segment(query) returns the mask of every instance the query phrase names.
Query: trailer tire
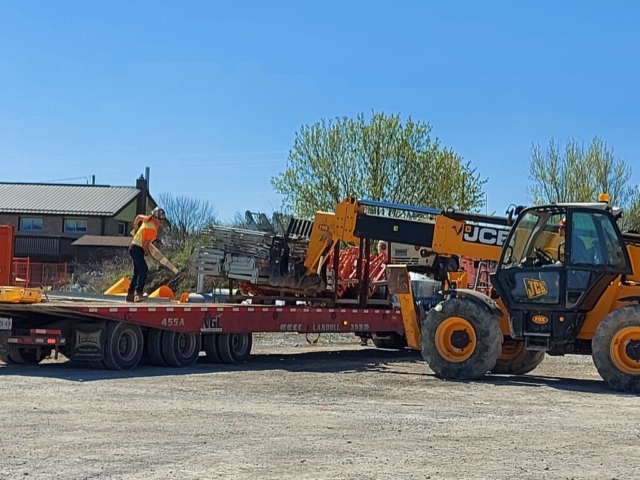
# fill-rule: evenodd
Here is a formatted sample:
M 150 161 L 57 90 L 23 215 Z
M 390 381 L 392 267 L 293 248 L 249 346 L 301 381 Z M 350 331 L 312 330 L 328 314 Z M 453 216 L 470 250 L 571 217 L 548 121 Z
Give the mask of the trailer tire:
M 9 349 L 9 356 L 13 362 L 13 363 L 21 365 L 36 365 L 41 361 L 38 357 L 38 352 L 36 348 L 30 349 L 12 346 Z
M 147 344 L 147 351 L 149 356 L 149 360 L 152 365 L 161 366 L 167 366 L 167 363 L 164 358 L 162 352 L 162 339 L 164 331 L 159 329 L 151 328 L 148 333 Z
M 218 334 L 202 334 L 202 340 L 203 348 L 205 352 L 206 356 L 206 362 L 214 364 L 220 364 L 224 362 L 220 354 L 218 346 Z
M 245 362 L 250 354 L 252 346 L 252 333 L 222 333 L 218 335 L 218 351 L 224 363 L 233 364 L 237 364 Z
M 115 370 L 127 370 L 135 368 L 139 363 L 141 359 L 144 347 L 144 340 L 142 332 L 138 325 L 112 321 L 107 323 L 106 332 L 106 337 L 103 363 L 108 369 Z
M 525 350 L 523 342 L 518 342 L 514 345 L 505 343 L 502 348 L 502 352 L 491 372 L 493 374 L 515 375 L 517 376 L 529 373 L 539 366 L 545 358 L 545 351 Z
M 626 306 L 618 309 L 608 314 L 597 327 L 592 342 L 592 358 L 598 372 L 605 382 L 614 390 L 629 393 L 640 393 L 640 306 Z
M 372 336 L 372 342 L 377 348 L 386 349 L 403 350 L 407 345 L 406 338 L 396 332 L 388 332 L 388 336 L 381 332 L 381 336 L 379 338 L 375 332 Z
M 451 298 L 442 302 L 428 312 L 421 329 L 422 356 L 438 378 L 457 380 L 467 380 L 478 379 L 494 368 L 501 353 L 503 336 L 499 326 L 499 319 L 470 298 Z
M 188 367 L 194 365 L 198 359 L 201 345 L 201 338 L 200 334 L 190 333 L 185 333 L 174 331 L 164 331 L 162 335 L 162 354 L 168 366 L 175 367 Z
M 10 365 L 8 364 L 13 364 L 15 363 L 12 359 L 8 353 L 5 355 L 0 355 L 0 362 L 2 362 L 5 364 Z

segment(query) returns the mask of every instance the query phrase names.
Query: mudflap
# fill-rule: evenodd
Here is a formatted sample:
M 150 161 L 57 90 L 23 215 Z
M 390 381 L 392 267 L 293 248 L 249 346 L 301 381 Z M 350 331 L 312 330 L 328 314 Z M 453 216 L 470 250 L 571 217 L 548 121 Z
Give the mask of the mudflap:
M 104 356 L 104 348 L 106 337 L 106 322 L 94 322 L 96 323 L 79 324 L 74 326 L 72 332 L 72 339 L 70 351 L 72 360 L 89 361 L 101 361 Z

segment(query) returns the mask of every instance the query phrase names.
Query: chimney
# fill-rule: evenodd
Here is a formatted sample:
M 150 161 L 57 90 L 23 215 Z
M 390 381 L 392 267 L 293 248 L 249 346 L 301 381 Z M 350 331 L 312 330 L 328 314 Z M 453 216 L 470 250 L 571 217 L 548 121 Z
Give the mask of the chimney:
M 144 177 L 141 175 L 136 181 L 136 188 L 141 191 L 138 193 L 136 205 L 136 214 L 147 214 L 147 192 L 148 194 L 147 186 L 147 182 Z

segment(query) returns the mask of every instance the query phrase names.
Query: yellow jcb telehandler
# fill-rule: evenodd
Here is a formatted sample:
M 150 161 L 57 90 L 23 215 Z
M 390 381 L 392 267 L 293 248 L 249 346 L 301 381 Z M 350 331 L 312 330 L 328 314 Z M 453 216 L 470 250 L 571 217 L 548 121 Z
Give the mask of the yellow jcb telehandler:
M 473 296 L 454 290 L 443 292 L 446 298 L 427 313 L 421 324 L 420 342 L 423 356 L 437 376 L 448 379 L 476 379 L 491 371 L 495 373 L 525 373 L 536 367 L 545 353 L 549 355 L 580 354 L 591 355 L 601 377 L 615 390 L 640 393 L 640 235 L 621 231 L 617 223 L 623 212 L 609 205 L 607 194 L 601 195 L 597 203 L 572 203 L 543 205 L 522 209 L 510 229 L 502 250 L 496 271 L 490 279 L 497 294 L 494 299 L 475 291 Z M 403 281 L 396 280 L 400 293 L 407 294 L 407 289 L 402 290 Z M 496 370 L 496 364 L 502 360 L 502 367 Z M 403 277 L 398 272 L 390 276 Z

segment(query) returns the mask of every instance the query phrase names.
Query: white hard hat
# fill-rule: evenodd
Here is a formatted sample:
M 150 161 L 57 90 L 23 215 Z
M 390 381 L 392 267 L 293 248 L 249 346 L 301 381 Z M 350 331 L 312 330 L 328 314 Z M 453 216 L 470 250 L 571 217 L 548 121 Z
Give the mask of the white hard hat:
M 152 214 L 152 216 L 162 220 L 166 219 L 166 215 L 164 210 L 158 207 L 154 208 L 151 214 Z

